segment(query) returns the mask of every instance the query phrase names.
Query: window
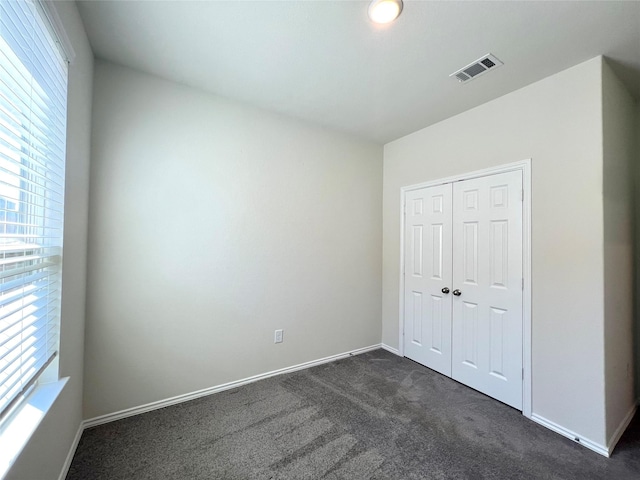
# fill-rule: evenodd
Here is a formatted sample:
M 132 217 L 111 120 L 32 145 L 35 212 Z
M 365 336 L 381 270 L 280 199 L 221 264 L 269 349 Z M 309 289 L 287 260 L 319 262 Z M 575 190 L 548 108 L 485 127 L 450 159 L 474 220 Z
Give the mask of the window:
M 67 64 L 58 47 L 57 39 L 39 4 L 31 0 L 14 1 L 0 0 L 0 420 L 8 414 L 57 355 L 59 339 L 61 276 L 67 89 Z

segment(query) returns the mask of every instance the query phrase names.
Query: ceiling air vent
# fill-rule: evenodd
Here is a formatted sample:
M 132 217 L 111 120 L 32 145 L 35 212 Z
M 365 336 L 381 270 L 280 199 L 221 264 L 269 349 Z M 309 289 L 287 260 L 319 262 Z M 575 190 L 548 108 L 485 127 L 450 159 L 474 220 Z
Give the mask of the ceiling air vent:
M 459 82 L 463 83 L 475 78 L 491 70 L 503 65 L 501 61 L 491 54 L 487 54 L 479 59 L 464 67 L 451 74 L 450 77 L 454 77 L 458 79 Z

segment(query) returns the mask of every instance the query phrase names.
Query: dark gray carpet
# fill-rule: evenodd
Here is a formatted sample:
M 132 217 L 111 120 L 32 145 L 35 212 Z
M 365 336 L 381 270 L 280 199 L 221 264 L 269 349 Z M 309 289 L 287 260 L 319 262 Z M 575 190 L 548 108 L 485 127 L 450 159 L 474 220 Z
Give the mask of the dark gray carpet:
M 640 479 L 640 419 L 636 418 L 620 442 L 612 458 L 607 459 L 526 419 L 517 411 L 415 363 L 381 350 L 247 385 L 243 387 L 90 429 L 84 432 L 69 472 L 67 480 L 144 479 L 536 479 Z

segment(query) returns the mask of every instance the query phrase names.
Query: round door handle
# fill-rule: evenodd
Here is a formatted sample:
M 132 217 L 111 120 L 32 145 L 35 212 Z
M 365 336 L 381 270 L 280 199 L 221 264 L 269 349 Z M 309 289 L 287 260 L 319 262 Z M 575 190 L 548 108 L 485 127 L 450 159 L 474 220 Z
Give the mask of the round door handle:
M 444 294 L 448 294 L 450 291 L 448 287 L 443 287 L 445 288 L 442 288 L 441 292 Z
M 457 289 L 455 289 L 452 293 L 454 294 L 452 295 L 459 296 L 461 295 L 461 291 Z

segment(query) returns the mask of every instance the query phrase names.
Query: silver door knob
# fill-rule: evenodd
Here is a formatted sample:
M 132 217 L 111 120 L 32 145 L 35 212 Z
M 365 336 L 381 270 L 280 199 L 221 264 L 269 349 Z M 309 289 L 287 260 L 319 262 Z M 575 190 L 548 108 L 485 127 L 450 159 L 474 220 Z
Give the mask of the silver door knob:
M 452 295 L 459 296 L 461 295 L 461 291 L 457 289 L 455 289 L 452 293 L 454 294 Z
M 443 287 L 445 288 L 442 288 L 441 292 L 444 294 L 448 294 L 450 291 L 448 287 Z

